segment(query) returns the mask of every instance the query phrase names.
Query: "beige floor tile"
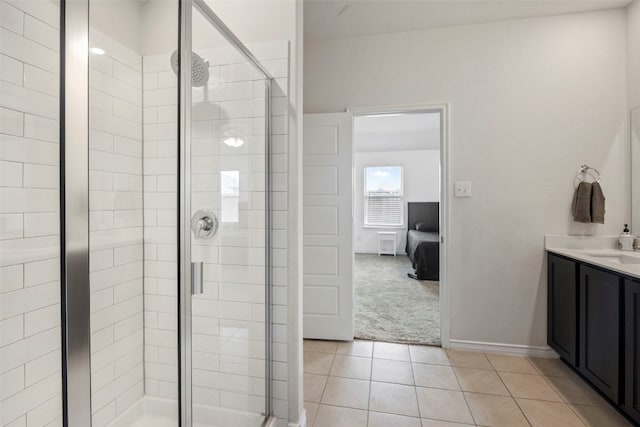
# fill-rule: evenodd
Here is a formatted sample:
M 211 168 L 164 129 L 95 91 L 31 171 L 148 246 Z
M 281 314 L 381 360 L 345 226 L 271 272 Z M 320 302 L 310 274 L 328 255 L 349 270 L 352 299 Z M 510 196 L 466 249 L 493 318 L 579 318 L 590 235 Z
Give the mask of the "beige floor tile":
M 367 411 L 348 408 L 324 405 L 320 405 L 316 417 L 313 427 L 367 427 Z
M 474 424 L 465 424 L 438 420 L 428 419 L 424 419 L 423 417 L 422 422 L 422 427 L 465 427 L 474 426 Z
M 332 376 L 369 380 L 371 377 L 371 371 L 372 359 L 370 358 L 339 355 L 335 355 L 330 374 Z
M 496 372 L 482 369 L 462 368 L 454 368 L 461 388 L 463 391 L 480 393 L 492 394 L 506 396 L 510 396 L 509 392 Z
M 466 398 L 474 418 L 477 425 L 492 427 L 528 427 L 529 424 L 513 398 L 509 397 L 474 393 L 465 393 Z
M 388 359 L 406 361 L 410 361 L 409 346 L 405 344 L 401 344 L 381 342 L 374 342 L 373 357 L 375 358 Z
M 362 357 L 373 357 L 373 342 L 371 341 L 356 340 L 349 342 L 339 342 L 336 353 L 338 354 L 355 356 Z
M 452 367 L 441 365 L 414 363 L 413 368 L 414 379 L 416 386 L 446 389 L 453 390 L 461 390 L 457 379 Z
M 373 359 L 373 365 L 371 377 L 372 381 L 386 382 L 409 385 L 414 385 L 411 362 L 383 359 Z
M 494 370 L 484 353 L 455 350 L 447 350 L 447 353 L 452 366 L 461 367 Z
M 415 387 L 411 386 L 378 382 L 371 382 L 371 395 L 369 405 L 369 410 L 372 411 L 419 417 L 419 412 L 416 398 Z
M 321 375 L 308 373 L 304 373 L 304 400 L 311 402 L 320 402 L 328 377 Z
M 374 412 L 369 412 L 368 427 L 421 427 L 421 422 L 419 418 L 408 417 L 399 415 L 382 413 Z
M 519 356 L 512 356 L 497 354 L 485 354 L 496 371 L 534 374 L 538 374 L 538 372 L 530 362 L 525 357 Z
M 585 427 L 584 425 L 566 403 L 521 399 L 516 399 L 517 402 L 528 421 L 534 427 Z
M 318 403 L 310 402 L 304 402 L 304 406 L 306 411 L 307 427 L 313 427 L 318 408 Z
M 570 368 L 565 365 L 560 359 L 554 358 L 529 358 L 529 362 L 536 368 L 541 375 L 550 376 L 568 377 L 569 376 L 574 375 Z
M 304 340 L 304 351 L 307 352 L 307 351 L 319 353 L 328 353 L 333 354 L 336 352 L 338 345 L 338 341 L 310 340 Z
M 322 404 L 332 405 L 360 409 L 368 409 L 369 389 L 370 385 L 369 381 L 346 378 L 333 377 L 329 377 L 321 401 Z
M 575 411 L 587 427 L 631 427 L 632 425 L 613 409 L 609 406 L 570 405 L 573 410 Z
M 429 388 L 416 387 L 420 413 L 423 418 L 462 423 L 472 424 L 474 422 L 462 392 Z
M 412 362 L 419 363 L 437 364 L 446 365 L 451 365 L 446 350 L 438 347 L 428 346 L 410 345 L 409 348 Z
M 564 402 L 575 404 L 589 405 L 596 406 L 608 406 L 607 402 L 590 387 L 587 383 L 574 373 L 571 373 L 571 375 L 567 377 L 543 377 L 546 381 L 552 385 Z
M 548 383 L 544 380 L 542 376 L 536 375 L 514 373 L 500 372 L 499 375 L 502 380 L 513 397 L 519 398 L 532 399 L 551 401 L 563 401 L 560 397 Z
M 304 354 L 304 372 L 324 375 L 328 375 L 331 369 L 332 364 L 334 356 L 333 354 L 324 353 L 320 353 L 305 351 Z

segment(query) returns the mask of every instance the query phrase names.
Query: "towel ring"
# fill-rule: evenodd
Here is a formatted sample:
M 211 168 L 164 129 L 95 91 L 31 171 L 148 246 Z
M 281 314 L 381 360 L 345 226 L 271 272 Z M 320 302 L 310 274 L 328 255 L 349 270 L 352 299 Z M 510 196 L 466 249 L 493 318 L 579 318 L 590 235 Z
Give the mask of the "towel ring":
M 601 178 L 600 172 L 596 169 L 585 164 L 580 167 L 576 176 L 577 184 L 575 185 L 576 189 L 580 182 L 582 182 L 586 180 L 588 173 L 594 178 L 594 182 L 599 183 Z

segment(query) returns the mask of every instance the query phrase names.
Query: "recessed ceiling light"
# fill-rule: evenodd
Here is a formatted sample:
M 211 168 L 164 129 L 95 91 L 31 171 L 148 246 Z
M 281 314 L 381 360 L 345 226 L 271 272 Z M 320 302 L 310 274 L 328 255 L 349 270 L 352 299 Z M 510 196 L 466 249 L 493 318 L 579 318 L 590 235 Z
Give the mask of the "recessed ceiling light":
M 102 49 L 98 47 L 92 47 L 89 49 L 91 53 L 98 55 L 104 55 L 105 53 L 106 52 Z

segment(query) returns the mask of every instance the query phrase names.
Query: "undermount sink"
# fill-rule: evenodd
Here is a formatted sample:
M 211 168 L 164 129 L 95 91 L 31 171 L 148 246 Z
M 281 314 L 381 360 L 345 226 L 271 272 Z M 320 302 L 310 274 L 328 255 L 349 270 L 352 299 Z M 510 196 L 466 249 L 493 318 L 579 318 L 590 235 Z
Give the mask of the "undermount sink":
M 594 252 L 586 252 L 585 254 L 589 256 L 597 258 L 603 261 L 618 264 L 640 264 L 640 257 L 633 256 L 621 254 L 606 253 Z

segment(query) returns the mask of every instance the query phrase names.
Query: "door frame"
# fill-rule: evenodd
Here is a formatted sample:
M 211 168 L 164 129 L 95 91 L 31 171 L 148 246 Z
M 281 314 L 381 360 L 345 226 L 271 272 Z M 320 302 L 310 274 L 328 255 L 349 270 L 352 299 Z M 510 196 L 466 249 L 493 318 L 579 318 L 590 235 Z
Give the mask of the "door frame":
M 449 111 L 451 106 L 447 103 L 439 104 L 417 104 L 383 105 L 364 107 L 357 107 L 347 108 L 346 111 L 352 113 L 354 118 L 358 116 L 377 114 L 410 113 L 439 113 L 441 133 L 440 144 L 440 241 L 439 260 L 440 268 L 439 291 L 441 347 L 450 348 L 450 318 L 449 259 L 452 252 L 451 247 L 451 241 L 448 237 L 450 233 L 450 204 L 449 189 L 451 184 L 449 143 L 450 125 Z M 354 203 L 352 191 L 352 205 Z

